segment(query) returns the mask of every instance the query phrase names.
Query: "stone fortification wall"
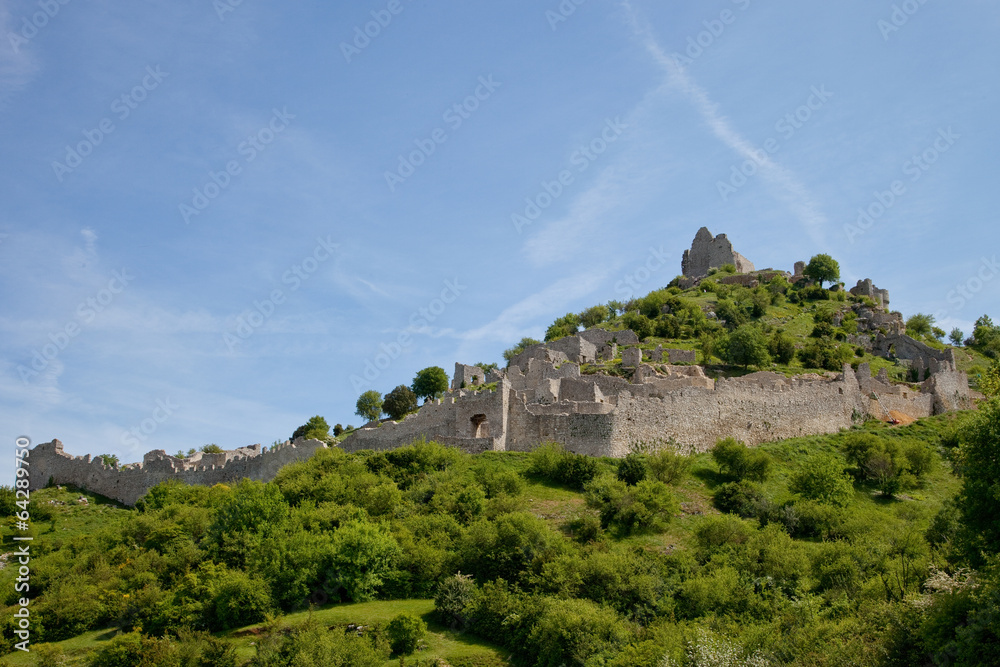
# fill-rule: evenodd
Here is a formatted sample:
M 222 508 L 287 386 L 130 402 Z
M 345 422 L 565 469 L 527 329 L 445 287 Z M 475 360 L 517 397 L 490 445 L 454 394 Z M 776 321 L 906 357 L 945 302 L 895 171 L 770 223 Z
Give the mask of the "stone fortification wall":
M 463 391 L 453 392 L 431 403 L 424 404 L 418 412 L 409 414 L 400 423 L 388 420 L 356 430 L 339 445 L 346 451 L 353 452 L 365 449 L 381 450 L 394 448 L 421 439 L 435 439 L 450 438 L 453 444 L 471 452 L 504 449 L 508 430 L 508 395 L 511 384 L 505 379 L 501 379 L 496 390 L 469 392 Z
M 265 481 L 273 478 L 284 465 L 309 458 L 319 449 L 327 447 L 319 440 L 305 440 L 300 438 L 293 443 L 288 442 L 261 453 L 260 445 L 187 459 L 183 459 L 167 455 L 163 450 L 155 450 L 146 454 L 142 463 L 128 464 L 117 467 L 106 465 L 90 456 L 74 456 L 66 454 L 59 440 L 40 444 L 31 450 L 30 459 L 32 465 L 31 490 L 44 487 L 51 478 L 53 483 L 78 486 L 131 506 L 151 488 L 160 482 L 177 480 L 191 484 L 231 483 L 246 478 Z

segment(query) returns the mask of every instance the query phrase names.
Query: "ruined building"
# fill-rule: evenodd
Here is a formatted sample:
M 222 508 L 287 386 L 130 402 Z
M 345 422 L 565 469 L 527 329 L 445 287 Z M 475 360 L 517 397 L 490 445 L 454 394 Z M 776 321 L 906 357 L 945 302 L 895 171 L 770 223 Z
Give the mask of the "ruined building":
M 734 251 L 731 243 L 724 233 L 714 237 L 706 227 L 701 227 L 696 234 L 690 249 L 684 251 L 682 259 L 682 275 L 691 278 L 701 278 L 708 275 L 709 269 L 722 267 L 727 264 L 734 265 L 738 273 L 749 273 L 755 270 L 754 265 L 742 255 Z

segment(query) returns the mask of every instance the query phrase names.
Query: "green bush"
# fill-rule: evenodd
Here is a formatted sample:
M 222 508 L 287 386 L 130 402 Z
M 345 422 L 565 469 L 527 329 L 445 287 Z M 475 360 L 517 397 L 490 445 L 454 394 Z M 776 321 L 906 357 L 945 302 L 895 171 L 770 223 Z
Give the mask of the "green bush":
M 652 336 L 654 332 L 654 324 L 648 317 L 638 312 L 631 311 L 622 316 L 622 322 L 626 329 L 630 329 L 636 334 L 640 341 Z
M 408 655 L 416 651 L 420 641 L 426 635 L 427 629 L 426 623 L 420 618 L 412 614 L 404 612 L 394 617 L 386 626 L 385 631 L 393 654 L 400 655 Z
M 586 505 L 600 511 L 602 528 L 614 526 L 626 534 L 648 530 L 663 530 L 672 517 L 679 509 L 679 504 L 671 492 L 668 486 L 658 481 L 646 479 L 633 486 L 629 486 L 612 476 L 606 475 L 595 479 L 586 486 Z
M 577 489 L 581 489 L 598 474 L 599 466 L 597 460 L 592 457 L 566 451 L 559 443 L 549 442 L 541 445 L 529 454 L 529 464 L 528 473 L 557 483 L 566 485 Z
M 388 573 L 392 571 L 400 554 L 399 546 L 386 526 L 357 521 L 352 521 L 342 526 L 334 533 L 331 546 L 332 552 L 330 563 L 338 585 L 342 588 L 347 598 L 356 602 L 373 600 Z
M 435 605 L 435 611 L 438 621 L 454 630 L 463 630 L 468 627 L 470 621 L 469 614 L 470 607 L 474 601 L 477 593 L 477 588 L 471 576 L 458 573 L 443 580 L 438 586 L 434 597 Z
M 592 661 L 611 658 L 631 638 L 621 619 L 612 611 L 586 600 L 573 599 L 567 600 L 552 599 L 545 602 L 539 618 L 532 628 L 528 640 L 528 653 L 534 657 L 536 667 L 561 667 L 568 665 L 600 664 Z
M 827 454 L 816 454 L 805 461 L 799 470 L 792 477 L 789 487 L 793 493 L 798 493 L 804 498 L 842 507 L 846 506 L 851 501 L 854 492 L 851 476 L 845 472 L 843 464 L 834 456 Z
M 416 394 L 404 385 L 399 385 L 387 394 L 384 399 L 382 407 L 383 411 L 394 421 L 398 421 L 419 407 Z
M 713 495 L 713 501 L 717 509 L 723 512 L 739 515 L 744 518 L 756 518 L 769 509 L 769 504 L 759 486 L 746 481 L 724 483 L 716 489 Z
M 647 477 L 648 467 L 644 456 L 637 453 L 630 453 L 619 461 L 617 469 L 617 478 L 621 481 L 630 486 L 634 486 Z
M 296 438 L 303 437 L 309 439 L 316 439 L 323 440 L 329 436 L 329 427 L 326 421 L 322 416 L 316 415 L 308 420 L 306 423 L 295 429 L 290 439 L 294 441 Z
M 766 481 L 770 473 L 772 463 L 771 458 L 767 453 L 759 449 L 752 449 L 730 437 L 717 442 L 712 451 L 712 457 L 718 465 L 721 473 L 735 481 L 750 480 L 760 482 Z
M 670 449 L 663 448 L 649 456 L 647 461 L 652 477 L 664 483 L 673 485 L 682 480 L 691 468 L 691 457 L 681 455 Z
M 168 638 L 159 639 L 141 635 L 137 631 L 119 635 L 92 654 L 88 662 L 89 667 L 180 667 L 180 659 L 176 648 Z

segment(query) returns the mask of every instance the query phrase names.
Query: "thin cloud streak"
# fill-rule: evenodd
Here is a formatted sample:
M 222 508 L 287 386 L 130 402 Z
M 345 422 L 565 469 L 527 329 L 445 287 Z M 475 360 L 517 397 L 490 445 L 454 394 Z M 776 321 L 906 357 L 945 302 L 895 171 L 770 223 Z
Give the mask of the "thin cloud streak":
M 640 25 L 638 16 L 628 0 L 623 3 L 634 31 L 654 60 L 667 74 L 669 83 L 687 98 L 716 137 L 741 157 L 756 162 L 763 178 L 776 190 L 775 195 L 788 206 L 803 225 L 814 242 L 822 245 L 822 230 L 827 226 L 827 220 L 809 193 L 790 171 L 775 162 L 765 153 L 760 161 L 761 152 L 735 130 L 727 118 L 718 112 L 718 105 L 712 102 L 708 95 L 671 56 L 664 52 L 651 33 L 648 25 Z

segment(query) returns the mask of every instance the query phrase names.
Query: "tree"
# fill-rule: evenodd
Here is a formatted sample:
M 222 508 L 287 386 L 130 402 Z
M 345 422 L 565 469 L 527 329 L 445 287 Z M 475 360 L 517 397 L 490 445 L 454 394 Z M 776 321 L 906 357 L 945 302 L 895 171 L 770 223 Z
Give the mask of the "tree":
M 404 385 L 399 385 L 385 396 L 384 402 L 382 407 L 385 413 L 391 418 L 396 421 L 401 419 L 410 412 L 417 409 L 418 403 L 416 394 L 409 388 Z
M 742 325 L 729 336 L 726 359 L 728 363 L 741 365 L 745 368 L 751 365 L 761 367 L 771 364 L 771 359 L 768 350 L 768 340 L 758 327 L 751 325 Z
M 772 337 L 769 342 L 769 353 L 781 364 L 789 364 L 795 356 L 795 345 L 794 338 L 783 331 L 777 331 Z
M 718 465 L 721 473 L 737 481 L 742 481 L 747 479 L 759 482 L 765 482 L 770 473 L 771 459 L 767 453 L 757 449 L 752 449 L 730 437 L 717 442 L 712 451 L 712 456 Z
M 962 486 L 957 498 L 957 503 L 965 530 L 968 556 L 977 566 L 987 555 L 1000 553 L 1000 458 L 997 454 L 1000 437 L 1000 399 L 994 397 L 980 407 L 967 431 L 959 453 L 959 471 L 962 478 Z
M 111 454 L 102 454 L 95 457 L 95 460 L 100 460 L 104 464 L 113 467 L 117 467 L 119 464 L 119 460 L 117 455 Z M 177 458 L 185 458 L 181 456 Z
M 329 436 L 329 427 L 326 421 L 322 416 L 316 415 L 308 420 L 307 422 L 296 429 L 293 433 L 291 439 L 293 441 L 299 437 L 322 440 Z
M 545 336 L 545 341 L 547 342 L 556 340 L 560 338 L 576 334 L 579 328 L 580 320 L 578 315 L 572 313 L 568 313 L 562 317 L 557 319 L 548 329 Z
M 964 338 L 964 334 L 961 329 L 957 328 L 953 328 L 949 334 L 949 340 L 953 346 L 961 346 Z
M 599 305 L 588 308 L 579 314 L 580 323 L 586 328 L 590 328 L 607 320 L 610 316 L 610 312 L 607 306 L 602 305 Z
M 931 334 L 933 325 L 935 321 L 935 316 L 917 313 L 906 320 L 905 326 L 908 334 L 915 337 L 925 336 Z
M 529 347 L 541 344 L 541 341 L 528 337 L 523 337 L 519 343 L 513 347 L 503 352 L 503 357 L 509 364 L 512 358 L 522 353 Z
M 381 394 L 374 390 L 368 390 L 361 394 L 357 401 L 355 414 L 370 421 L 374 421 L 379 419 L 383 411 L 383 400 Z
M 418 372 L 413 381 L 412 390 L 418 397 L 427 399 L 432 398 L 448 390 L 448 376 L 442 368 L 433 365 Z
M 401 553 L 399 546 L 386 525 L 369 523 L 362 521 L 352 521 L 344 524 L 333 533 L 332 544 L 331 571 L 350 600 L 356 602 L 372 600 L 385 577 L 391 573 Z
M 653 334 L 654 330 L 653 322 L 647 317 L 638 312 L 630 311 L 623 316 L 622 321 L 625 327 L 632 330 L 640 340 L 647 338 Z
M 199 449 L 203 453 L 210 454 L 214 454 L 223 453 L 224 450 L 221 447 L 214 443 L 204 445 Z
M 818 282 L 821 287 L 824 281 L 835 282 L 840 278 L 838 262 L 829 255 L 825 254 L 817 254 L 811 258 L 803 273 L 806 277 Z

